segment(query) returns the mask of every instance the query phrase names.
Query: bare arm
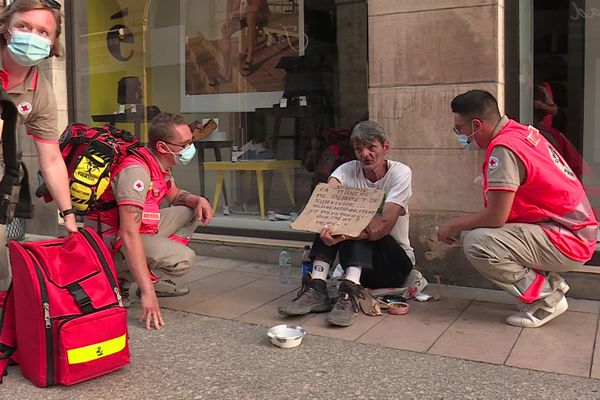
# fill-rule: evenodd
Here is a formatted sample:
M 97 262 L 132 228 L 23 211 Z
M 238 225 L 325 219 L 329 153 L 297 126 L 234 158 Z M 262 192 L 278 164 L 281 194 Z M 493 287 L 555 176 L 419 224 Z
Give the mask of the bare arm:
M 164 324 L 161 314 L 158 301 L 148 270 L 144 248 L 139 231 L 142 217 L 142 208 L 131 205 L 119 206 L 120 228 L 120 233 L 123 243 L 128 266 L 134 278 L 140 289 L 141 293 L 142 312 L 140 316 L 140 321 L 145 319 L 146 323 L 146 328 L 149 330 L 153 322 L 156 329 L 160 329 Z
M 374 216 L 370 223 L 369 223 L 365 229 L 368 240 L 374 241 L 382 238 L 389 234 L 395 225 L 399 217 L 406 214 L 405 208 L 395 203 L 384 203 L 383 212 L 381 216 Z
M 213 215 L 212 207 L 207 199 L 201 196 L 193 194 L 185 190 L 176 188 L 166 197 L 170 204 L 177 206 L 186 206 L 197 211 L 198 218 L 203 224 L 207 225 L 211 222 Z
M 490 190 L 488 193 L 488 207 L 474 214 L 458 217 L 450 220 L 444 224 L 439 228 L 438 237 L 439 240 L 449 244 L 456 243 L 458 235 L 463 231 L 483 227 L 494 228 L 503 227 L 508 218 L 514 200 L 515 192 L 500 190 Z
M 34 142 L 39 161 L 40 170 L 49 191 L 56 203 L 59 210 L 64 211 L 72 208 L 69 187 L 69 181 L 66 166 L 62 157 L 58 143 L 46 143 L 35 140 Z M 65 223 L 65 228 L 70 232 L 76 232 L 77 228 L 74 214 L 70 214 L 64 217 Z

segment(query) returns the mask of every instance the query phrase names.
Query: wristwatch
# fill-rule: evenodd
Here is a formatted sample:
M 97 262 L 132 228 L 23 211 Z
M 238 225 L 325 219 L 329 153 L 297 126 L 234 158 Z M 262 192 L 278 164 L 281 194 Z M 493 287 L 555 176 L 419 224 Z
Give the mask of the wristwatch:
M 76 212 L 77 211 L 73 208 L 72 208 L 62 211 L 59 212 L 59 216 L 62 218 L 70 214 L 75 214 Z

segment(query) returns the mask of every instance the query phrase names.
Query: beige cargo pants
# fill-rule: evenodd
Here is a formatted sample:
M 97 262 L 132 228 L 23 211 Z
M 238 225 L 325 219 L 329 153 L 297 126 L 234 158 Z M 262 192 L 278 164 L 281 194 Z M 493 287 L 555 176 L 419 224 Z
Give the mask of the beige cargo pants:
M 161 209 L 158 232 L 152 235 L 142 234 L 142 239 L 148 267 L 160 278 L 166 274 L 175 277 L 185 275 L 189 270 L 195 258 L 195 252 L 190 247 L 168 238 L 173 235 L 186 239 L 190 238 L 199 224 L 196 211 L 184 206 L 174 206 Z M 128 267 L 123 246 L 113 257 L 118 277 L 129 282 L 134 281 Z M 113 235 L 103 235 L 104 242 L 111 249 L 113 248 L 117 238 Z M 86 225 L 95 228 L 96 222 L 86 220 Z
M 546 272 L 567 272 L 581 266 L 582 262 L 575 261 L 565 256 L 558 250 L 539 226 L 532 224 L 507 224 L 500 228 L 480 228 L 470 231 L 465 231 L 461 236 L 466 257 L 477 271 L 513 296 L 526 303 L 531 303 L 548 296 L 558 288 L 559 282 L 547 278 Z

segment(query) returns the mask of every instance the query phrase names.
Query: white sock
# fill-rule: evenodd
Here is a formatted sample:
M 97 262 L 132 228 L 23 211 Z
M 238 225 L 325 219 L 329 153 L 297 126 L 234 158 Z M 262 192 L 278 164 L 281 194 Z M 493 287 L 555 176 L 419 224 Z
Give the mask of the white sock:
M 329 264 L 324 261 L 319 260 L 315 260 L 313 263 L 313 267 L 311 275 L 312 280 L 313 279 L 320 279 L 326 281 L 328 273 L 330 267 Z
M 361 275 L 362 267 L 350 266 L 346 268 L 345 275 L 345 279 L 351 281 L 356 284 L 360 284 L 360 279 Z

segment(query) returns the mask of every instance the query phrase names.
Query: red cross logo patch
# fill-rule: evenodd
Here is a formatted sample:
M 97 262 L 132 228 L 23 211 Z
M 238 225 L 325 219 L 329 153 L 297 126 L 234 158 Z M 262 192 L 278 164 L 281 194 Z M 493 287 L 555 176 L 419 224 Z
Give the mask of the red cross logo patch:
M 136 180 L 133 184 L 133 189 L 139 192 L 140 192 L 144 190 L 144 182 L 140 180 Z
M 26 115 L 30 113 L 32 111 L 32 107 L 30 103 L 28 102 L 22 102 L 18 104 L 17 108 L 20 114 Z
M 493 170 L 498 167 L 499 163 L 499 162 L 498 158 L 494 156 L 490 156 L 488 163 L 488 166 L 489 170 Z

